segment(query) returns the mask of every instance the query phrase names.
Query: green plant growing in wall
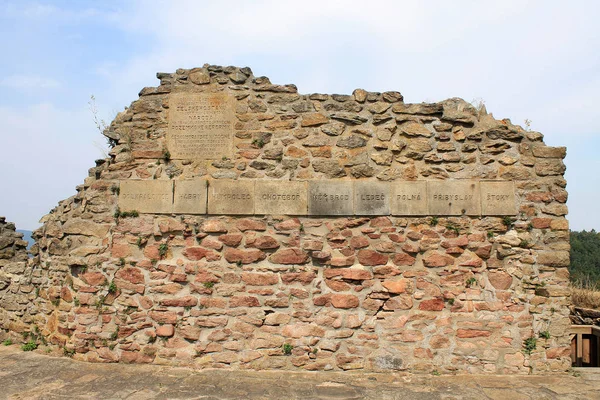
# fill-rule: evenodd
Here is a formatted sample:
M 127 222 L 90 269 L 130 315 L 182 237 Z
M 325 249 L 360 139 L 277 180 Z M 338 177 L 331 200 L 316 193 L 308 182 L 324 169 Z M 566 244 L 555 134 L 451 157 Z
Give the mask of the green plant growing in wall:
M 453 224 L 448 224 L 447 226 L 446 224 L 446 229 L 452 231 L 458 235 L 460 231 L 460 229 L 457 225 Z
M 167 255 L 168 249 L 168 244 L 164 243 L 161 243 L 158 248 L 159 255 L 161 258 L 162 259 Z
M 439 220 L 437 216 L 432 216 L 429 223 L 432 226 L 437 226 L 439 222 Z
M 293 348 L 294 347 L 290 344 L 286 343 L 285 345 L 284 343 L 282 350 L 284 355 L 291 355 Z
M 468 279 L 467 279 L 465 283 L 467 287 L 471 287 L 475 285 L 477 282 L 476 278 L 472 277 Z
M 523 352 L 528 355 L 531 355 L 533 352 L 537 347 L 537 338 L 533 337 L 526 338 L 523 342 Z
M 75 355 L 75 350 L 73 349 L 68 349 L 67 347 L 63 347 L 63 354 L 68 357 L 73 357 L 74 353 Z
M 214 282 L 204 282 L 203 285 L 205 288 L 209 289 L 214 287 Z
M 169 163 L 169 162 L 171 159 L 171 155 L 169 151 L 165 149 L 163 152 L 162 159 L 166 162 L 164 163 Z
M 502 219 L 502 223 L 506 226 L 507 230 L 509 230 L 513 227 L 514 221 L 510 216 L 504 216 Z
M 111 281 L 108 288 L 108 292 L 112 294 L 117 292 L 117 286 L 114 281 Z
M 257 138 L 259 139 L 255 139 L 252 141 L 252 145 L 258 148 L 260 148 L 264 147 L 265 144 L 263 139 L 261 138 Z
M 547 330 L 539 332 L 539 337 L 545 339 L 545 340 L 549 340 L 551 336 L 549 331 Z
M 10 338 L 5 340 L 1 343 L 5 346 L 9 346 L 13 344 L 12 340 Z
M 31 340 L 21 346 L 22 351 L 32 351 L 37 349 L 38 348 L 38 344 L 35 342 Z

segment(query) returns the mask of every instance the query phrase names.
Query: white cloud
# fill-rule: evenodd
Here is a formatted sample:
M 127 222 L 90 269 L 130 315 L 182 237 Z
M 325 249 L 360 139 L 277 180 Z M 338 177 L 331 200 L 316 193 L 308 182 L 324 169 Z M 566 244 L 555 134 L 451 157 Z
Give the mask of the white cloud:
M 51 89 L 60 87 L 60 83 L 54 79 L 37 75 L 31 75 L 15 74 L 17 75 L 6 76 L 0 80 L 0 86 L 21 90 L 40 89 Z
M 87 170 L 94 166 L 94 159 L 103 158 L 101 153 L 92 143 L 100 137 L 93 125 L 92 118 L 87 109 L 74 110 L 65 110 L 48 103 L 41 103 L 24 108 L 0 107 L 0 134 L 5 157 L 0 158 L 0 181 L 7 190 L 0 198 L 0 212 L 10 220 L 18 222 L 19 228 L 26 229 L 35 228 L 39 219 L 54 207 L 59 201 L 75 194 L 75 186 L 81 184 L 87 175 Z

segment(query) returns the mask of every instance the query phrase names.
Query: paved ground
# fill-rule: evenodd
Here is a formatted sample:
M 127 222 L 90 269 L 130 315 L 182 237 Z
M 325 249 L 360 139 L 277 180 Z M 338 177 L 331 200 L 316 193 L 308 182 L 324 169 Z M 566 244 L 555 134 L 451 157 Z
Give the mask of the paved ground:
M 181 368 L 141 365 L 103 364 L 82 363 L 63 357 L 54 357 L 32 352 L 22 352 L 16 345 L 6 347 L 0 345 L 0 398 L 7 399 L 284 399 L 403 399 L 418 400 L 441 399 L 507 399 L 511 400 L 532 399 L 600 399 L 600 373 L 592 372 L 558 375 L 534 376 L 442 376 L 398 374 L 328 373 L 324 372 L 308 373 L 237 371 L 210 370 L 200 371 Z

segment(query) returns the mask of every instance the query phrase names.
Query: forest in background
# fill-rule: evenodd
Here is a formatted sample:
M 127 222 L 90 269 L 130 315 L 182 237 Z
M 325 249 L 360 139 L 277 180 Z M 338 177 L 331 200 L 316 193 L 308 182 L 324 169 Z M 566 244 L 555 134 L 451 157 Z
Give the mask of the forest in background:
M 571 231 L 570 236 L 571 249 L 570 256 L 571 264 L 569 268 L 571 275 L 571 281 L 578 286 L 585 287 L 592 289 L 600 289 L 600 234 L 593 229 L 590 231 Z

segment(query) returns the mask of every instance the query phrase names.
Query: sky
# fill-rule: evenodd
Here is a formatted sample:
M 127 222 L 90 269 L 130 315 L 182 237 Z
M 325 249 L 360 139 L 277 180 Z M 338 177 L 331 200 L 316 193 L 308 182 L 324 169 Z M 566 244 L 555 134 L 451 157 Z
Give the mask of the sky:
M 105 156 L 105 138 L 96 130 L 89 106 L 90 96 L 94 94 L 99 117 L 109 122 L 121 110 L 135 100 L 142 87 L 159 85 L 155 74 L 208 64 L 250 66 L 256 76 L 268 76 L 274 84 L 296 83 L 301 93 L 332 93 L 349 94 L 356 88 L 377 91 L 398 90 L 408 103 L 440 101 L 452 97 L 484 101 L 488 112 L 517 124 L 530 120 L 532 129 L 543 133 L 548 146 L 567 146 L 568 216 L 572 230 L 600 230 L 600 214 L 596 209 L 600 195 L 600 125 L 598 121 L 600 101 L 600 1 L 556 1 L 552 0 L 444 1 L 361 0 L 181 1 L 140 0 L 136 1 L 0 1 L 0 167 L 0 212 L 21 229 L 37 229 L 39 220 L 62 200 L 74 195 L 96 160 Z

